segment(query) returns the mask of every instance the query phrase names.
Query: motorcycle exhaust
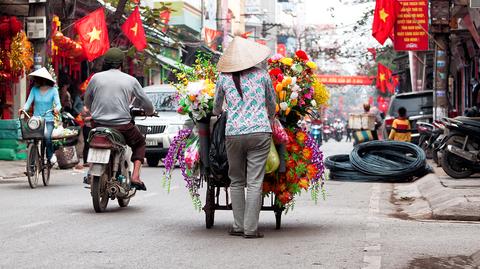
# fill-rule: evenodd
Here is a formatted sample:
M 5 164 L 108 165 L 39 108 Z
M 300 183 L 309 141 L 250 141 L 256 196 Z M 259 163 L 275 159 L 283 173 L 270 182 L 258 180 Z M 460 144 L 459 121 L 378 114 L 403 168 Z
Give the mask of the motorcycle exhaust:
M 477 158 L 475 154 L 467 151 L 465 151 L 460 148 L 453 145 L 448 145 L 447 148 L 447 150 L 451 153 L 456 155 L 470 162 L 475 163 L 477 160 Z

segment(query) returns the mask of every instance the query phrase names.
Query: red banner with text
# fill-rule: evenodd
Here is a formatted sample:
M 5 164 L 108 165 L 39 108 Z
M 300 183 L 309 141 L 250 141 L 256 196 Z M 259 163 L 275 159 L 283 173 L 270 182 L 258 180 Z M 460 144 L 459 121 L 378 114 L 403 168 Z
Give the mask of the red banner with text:
M 350 76 L 330 75 L 317 75 L 318 78 L 321 83 L 328 85 L 372 85 L 374 77 L 368 76 Z
M 428 50 L 429 45 L 428 28 L 428 0 L 397 0 L 401 5 L 402 7 L 397 19 L 394 29 L 395 34 L 394 39 L 394 49 L 398 51 L 421 51 Z

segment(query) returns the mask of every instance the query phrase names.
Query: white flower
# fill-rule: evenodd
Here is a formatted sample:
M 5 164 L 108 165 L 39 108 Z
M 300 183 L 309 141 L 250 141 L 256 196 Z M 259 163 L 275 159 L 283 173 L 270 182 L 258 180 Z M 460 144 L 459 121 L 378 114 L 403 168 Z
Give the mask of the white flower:
M 292 81 L 291 85 L 295 85 L 297 81 L 297 77 L 292 77 Z
M 290 99 L 297 99 L 298 97 L 298 92 L 292 92 L 291 97 L 290 95 Z
M 189 82 L 187 88 L 187 94 L 190 95 L 194 95 L 196 96 L 200 94 L 201 90 L 203 90 L 205 87 L 205 82 L 202 80 L 194 82 Z
M 301 90 L 301 88 L 296 84 L 295 84 L 292 89 L 293 92 L 297 92 Z
M 281 102 L 279 105 L 281 109 L 281 110 L 285 111 L 288 107 L 288 104 L 285 102 Z
M 311 104 L 313 107 L 317 107 L 317 104 L 315 100 L 313 100 L 312 99 Z

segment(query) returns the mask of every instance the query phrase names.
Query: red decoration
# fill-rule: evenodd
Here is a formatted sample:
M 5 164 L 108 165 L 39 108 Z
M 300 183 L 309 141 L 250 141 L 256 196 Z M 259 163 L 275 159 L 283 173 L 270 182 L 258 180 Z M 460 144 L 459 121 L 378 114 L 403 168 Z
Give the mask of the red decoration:
M 139 8 L 137 6 L 121 27 L 121 28 L 124 33 L 136 48 L 138 51 L 142 51 L 147 47 L 147 42 L 142 21 L 140 15 Z
M 372 35 L 379 43 L 383 45 L 386 40 L 391 34 L 398 15 L 400 11 L 401 7 L 397 0 L 377 0 L 374 12 L 374 18 L 372 28 Z
M 246 32 L 242 34 L 241 33 L 241 37 L 246 38 L 244 39 L 248 39 L 252 34 L 252 31 L 247 31 L 249 32 Z
M 329 75 L 317 75 L 317 77 L 321 83 L 325 84 L 326 85 L 372 85 L 373 83 L 373 76 L 351 76 Z
M 171 13 L 172 12 L 168 9 L 165 10 L 160 12 L 160 21 L 164 24 L 164 28 L 163 26 L 162 30 L 164 33 L 168 30 L 168 26 L 170 19 Z
M 89 62 L 97 58 L 103 55 L 108 50 L 110 46 L 107 27 L 105 20 L 104 9 L 100 8 L 95 11 L 75 22 L 75 28 L 79 36 L 80 41 L 83 47 L 84 52 Z
M 380 63 L 378 63 L 378 67 L 377 76 L 376 86 L 382 93 L 386 93 L 386 89 L 390 87 L 392 87 L 391 84 L 390 80 L 392 76 L 392 71 L 388 68 Z
M 220 36 L 223 33 L 220 31 L 215 30 L 207 27 L 204 27 L 204 32 L 205 42 L 210 48 L 214 48 L 216 44 L 215 42 L 216 38 Z
M 375 48 L 367 48 L 368 52 L 370 52 L 372 54 L 373 58 L 373 60 L 376 60 L 377 52 Z
M 277 53 L 285 57 L 286 55 L 286 45 L 281 43 L 278 43 L 277 46 Z

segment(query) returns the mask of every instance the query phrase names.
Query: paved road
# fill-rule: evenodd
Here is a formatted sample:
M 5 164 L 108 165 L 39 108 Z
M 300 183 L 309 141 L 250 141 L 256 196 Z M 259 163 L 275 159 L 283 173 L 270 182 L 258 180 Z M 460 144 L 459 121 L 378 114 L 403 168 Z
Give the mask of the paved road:
M 226 235 L 232 220 L 231 212 L 217 212 L 214 229 L 205 230 L 203 214 L 194 211 L 181 178 L 176 174 L 171 193 L 167 194 L 161 185 L 162 168 L 145 168 L 143 172 L 149 191 L 136 196 L 129 207 L 120 209 L 115 201 L 110 203 L 108 212 L 103 214 L 93 213 L 89 192 L 81 183 L 83 173 L 69 171 L 56 174 L 49 187 L 29 188 L 26 179 L 0 182 L 0 268 L 248 268 L 422 268 L 434 264 L 456 264 L 460 267 L 431 267 L 436 268 L 466 268 L 473 263 L 470 256 L 480 250 L 479 223 L 472 223 L 401 220 L 390 216 L 395 210 L 390 202 L 391 184 L 339 182 L 331 181 L 327 184 L 328 198 L 315 205 L 306 194 L 299 198 L 294 210 L 283 216 L 282 230 L 275 230 L 275 220 L 272 212 L 262 212 L 260 228 L 266 237 L 255 241 Z M 323 146 L 327 154 L 336 154 L 350 151 L 351 145 L 332 141 Z

